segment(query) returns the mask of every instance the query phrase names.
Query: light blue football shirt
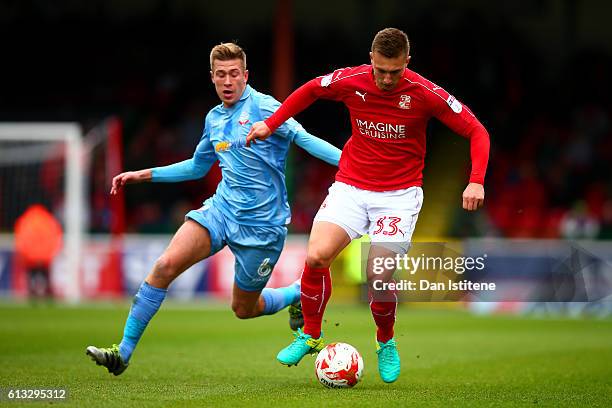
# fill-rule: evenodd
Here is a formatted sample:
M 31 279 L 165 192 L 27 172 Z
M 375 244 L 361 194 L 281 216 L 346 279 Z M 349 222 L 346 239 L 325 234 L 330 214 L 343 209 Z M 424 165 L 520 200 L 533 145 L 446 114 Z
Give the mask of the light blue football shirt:
M 226 217 L 240 224 L 254 226 L 284 225 L 290 223 L 290 211 L 285 183 L 285 166 L 289 146 L 292 141 L 305 149 L 311 154 L 333 165 L 337 165 L 340 157 L 341 151 L 332 145 L 306 132 L 298 122 L 291 118 L 281 126 L 267 139 L 254 144 L 249 148 L 244 146 L 247 135 L 253 123 L 264 120 L 271 116 L 281 104 L 272 97 L 259 92 L 247 85 L 239 101 L 229 108 L 221 104 L 212 109 L 206 116 L 203 134 L 191 159 L 167 166 L 152 169 L 152 182 L 174 182 L 202 178 L 218 159 L 222 173 L 222 179 L 217 188 L 216 193 L 204 203 L 219 209 Z

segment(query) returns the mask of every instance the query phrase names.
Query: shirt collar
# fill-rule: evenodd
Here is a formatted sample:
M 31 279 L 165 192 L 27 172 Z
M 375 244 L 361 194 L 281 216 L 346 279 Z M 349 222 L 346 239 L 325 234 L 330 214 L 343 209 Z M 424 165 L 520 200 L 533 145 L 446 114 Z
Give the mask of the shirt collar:
M 252 88 L 247 84 L 240 99 L 240 101 L 242 101 L 248 98 L 250 95 L 252 91 Z
M 222 103 L 220 104 L 221 108 L 225 111 L 232 111 L 245 100 L 251 95 L 252 90 L 251 86 L 247 84 L 239 100 L 233 105 L 229 107 L 224 107 L 226 106 Z

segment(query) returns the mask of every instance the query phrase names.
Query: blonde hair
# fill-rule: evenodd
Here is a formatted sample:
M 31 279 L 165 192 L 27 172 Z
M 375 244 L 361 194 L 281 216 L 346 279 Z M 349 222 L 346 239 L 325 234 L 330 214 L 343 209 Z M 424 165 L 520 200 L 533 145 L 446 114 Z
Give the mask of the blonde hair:
M 242 62 L 242 68 L 246 71 L 246 55 L 241 47 L 234 43 L 229 42 L 219 44 L 213 47 L 210 54 L 210 66 L 212 71 L 213 65 L 214 60 L 227 61 L 227 60 L 240 59 Z

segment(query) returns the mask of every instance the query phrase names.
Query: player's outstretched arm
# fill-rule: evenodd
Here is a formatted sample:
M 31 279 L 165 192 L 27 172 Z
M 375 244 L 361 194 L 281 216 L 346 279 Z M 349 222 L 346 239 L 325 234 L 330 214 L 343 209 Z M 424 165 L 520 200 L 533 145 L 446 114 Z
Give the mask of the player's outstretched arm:
M 337 148 L 328 142 L 321 139 L 303 130 L 301 130 L 295 135 L 294 142 L 313 156 L 330 164 L 338 167 L 338 165 L 341 154 L 341 150 Z
M 484 186 L 481 184 L 472 182 L 468 184 L 462 195 L 463 203 L 463 209 L 470 211 L 474 211 L 483 206 L 484 202 Z
M 165 166 L 152 168 L 151 171 L 151 182 L 177 182 L 195 180 L 204 177 L 208 172 L 212 166 L 217 160 L 212 144 L 206 132 L 205 132 L 198 144 L 192 158 Z
M 116 176 L 112 180 L 110 195 L 116 195 L 121 188 L 127 184 L 132 184 L 146 182 L 151 181 L 152 177 L 152 173 L 151 169 L 144 169 L 144 170 L 124 172 Z
M 161 167 L 152 168 L 151 179 L 152 182 L 179 182 L 199 179 L 205 176 L 216 160 L 216 156 L 210 155 L 200 159 L 197 151 L 193 158 L 169 165 Z

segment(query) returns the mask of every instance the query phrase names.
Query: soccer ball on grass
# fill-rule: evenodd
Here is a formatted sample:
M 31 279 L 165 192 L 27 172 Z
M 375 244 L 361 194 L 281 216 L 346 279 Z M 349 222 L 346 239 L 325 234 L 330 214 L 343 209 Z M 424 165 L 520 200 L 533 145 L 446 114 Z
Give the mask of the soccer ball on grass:
M 346 343 L 331 343 L 319 352 L 315 362 L 315 371 L 318 381 L 325 386 L 331 388 L 350 388 L 356 385 L 360 381 L 364 366 L 362 357 L 354 347 Z

